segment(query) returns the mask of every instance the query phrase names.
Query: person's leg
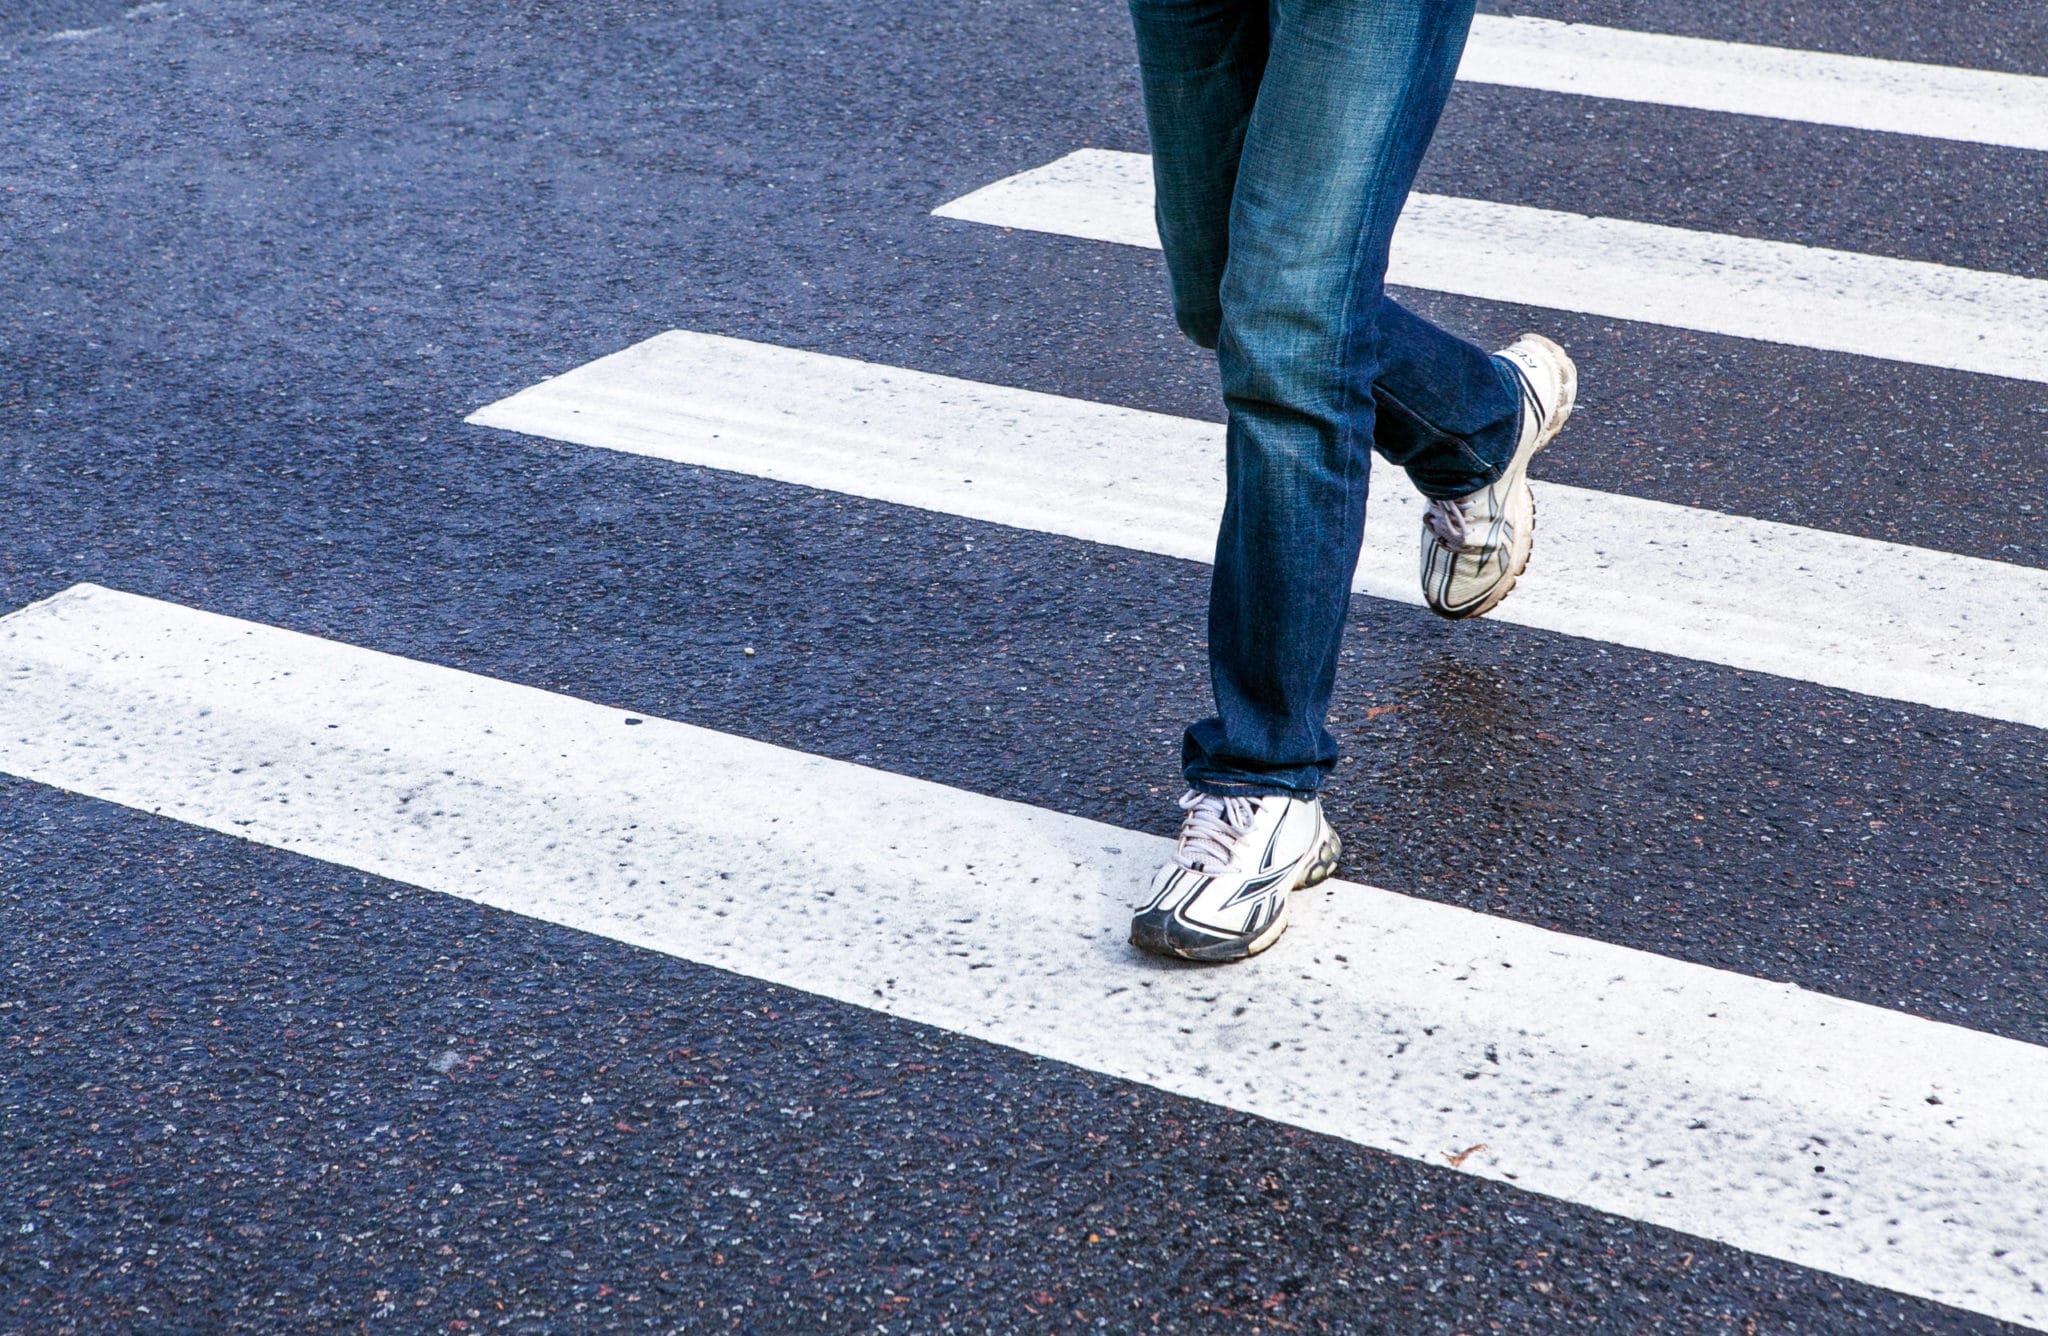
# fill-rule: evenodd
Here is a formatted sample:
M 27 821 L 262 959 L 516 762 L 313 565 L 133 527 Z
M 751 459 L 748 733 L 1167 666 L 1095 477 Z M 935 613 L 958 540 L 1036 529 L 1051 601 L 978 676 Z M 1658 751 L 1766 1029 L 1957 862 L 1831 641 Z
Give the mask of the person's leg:
M 1270 0 L 1265 61 L 1237 163 L 1219 301 L 1218 358 L 1228 410 L 1228 490 L 1210 602 L 1210 655 L 1217 714 L 1190 727 L 1184 742 L 1184 771 L 1191 786 L 1219 796 L 1314 792 L 1336 760 L 1337 748 L 1324 723 L 1363 525 L 1370 452 L 1376 447 L 1445 495 L 1484 484 L 1512 451 L 1518 398 L 1489 355 L 1401 309 L 1382 292 L 1389 240 L 1452 82 L 1472 14 L 1472 0 Z
M 1198 346 L 1215 349 L 1221 326 L 1221 289 L 1229 252 L 1230 211 L 1244 139 L 1265 68 L 1270 40 L 1267 0 L 1131 0 L 1154 163 L 1156 221 L 1168 265 L 1176 322 Z M 1375 378 L 1375 448 L 1390 462 L 1408 469 L 1425 496 L 1455 495 L 1491 481 L 1512 449 L 1512 435 L 1502 430 L 1503 397 L 1470 393 L 1473 378 L 1487 374 L 1487 354 L 1382 296 L 1376 318 L 1384 351 Z
M 1570 411 L 1569 363 L 1553 345 L 1526 337 L 1496 359 L 1406 311 L 1383 294 L 1388 241 L 1448 90 L 1471 18 L 1473 0 L 1132 0 L 1152 128 L 1159 217 L 1180 325 L 1198 342 L 1216 347 L 1228 411 L 1228 490 L 1211 596 L 1211 673 L 1219 712 L 1187 730 L 1180 839 L 1131 920 L 1130 942 L 1153 953 L 1205 962 L 1239 959 L 1267 948 L 1286 928 L 1290 893 L 1332 875 L 1342 848 L 1314 793 L 1337 754 L 1324 723 L 1362 526 L 1371 452 L 1404 466 L 1428 496 L 1431 521 L 1469 520 L 1479 540 L 1424 549 L 1425 598 L 1445 616 L 1479 615 L 1511 586 L 1534 516 L 1523 479 L 1528 459 Z
M 1390 463 L 1404 468 L 1422 495 L 1433 498 L 1463 495 L 1492 482 L 1506 468 L 1515 450 L 1519 391 L 1511 372 L 1480 347 L 1444 330 L 1383 295 L 1376 315 L 1382 354 L 1373 389 L 1375 451 Z
M 1243 141 L 1267 58 L 1267 0 L 1130 0 L 1154 165 L 1155 215 L 1168 267 L 1176 322 L 1201 347 L 1215 349 L 1221 320 L 1220 291 L 1228 253 L 1229 215 Z

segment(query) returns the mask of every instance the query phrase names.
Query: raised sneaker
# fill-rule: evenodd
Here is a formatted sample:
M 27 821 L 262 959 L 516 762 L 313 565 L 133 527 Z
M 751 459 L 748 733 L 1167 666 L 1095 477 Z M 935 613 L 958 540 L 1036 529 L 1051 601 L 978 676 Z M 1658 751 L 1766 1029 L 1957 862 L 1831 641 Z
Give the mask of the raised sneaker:
M 1271 945 L 1286 928 L 1291 891 L 1320 883 L 1333 874 L 1342 847 L 1338 836 L 1324 819 L 1318 798 L 1287 795 L 1225 798 L 1190 790 L 1178 801 L 1185 814 L 1173 861 L 1162 867 L 1152 882 L 1149 903 L 1134 915 L 1130 933 L 1131 944 L 1154 954 L 1196 961 L 1230 961 L 1256 954 Z
M 1511 371 L 1521 390 L 1522 403 L 1518 447 L 1506 470 L 1495 482 L 1463 497 L 1430 501 L 1424 513 L 1421 540 L 1421 582 L 1426 604 L 1441 616 L 1458 620 L 1488 613 L 1508 595 L 1529 561 L 1535 523 L 1534 498 L 1526 475 L 1530 460 L 1559 433 L 1574 407 L 1577 377 L 1573 362 L 1560 346 L 1539 334 L 1525 334 L 1494 356 Z

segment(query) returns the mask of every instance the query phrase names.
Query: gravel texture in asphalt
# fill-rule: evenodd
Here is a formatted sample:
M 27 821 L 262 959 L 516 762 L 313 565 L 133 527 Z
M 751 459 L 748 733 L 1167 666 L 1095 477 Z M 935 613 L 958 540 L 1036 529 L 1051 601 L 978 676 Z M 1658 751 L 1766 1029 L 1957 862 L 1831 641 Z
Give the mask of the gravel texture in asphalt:
M 0 18 L 0 514 L 0 609 L 89 580 L 1161 833 L 1172 828 L 1178 728 L 1204 705 L 1204 567 L 461 425 L 478 405 L 669 327 L 705 330 L 1194 416 L 1218 417 L 1212 368 L 1172 330 L 1156 254 L 931 219 L 935 204 L 1080 146 L 1144 147 L 1121 6 L 1005 0 L 906 11 L 850 3 L 520 6 L 196 2 L 16 7 Z M 0 1330 L 916 1330 L 1961 1332 L 1997 1326 L 1709 1244 L 25 784 L 0 781 L 0 1130 L 10 1162 L 0 1208 Z M 1355 879 L 2037 1042 L 2048 1039 L 2041 732 L 1503 626 L 1448 627 L 1411 608 L 1357 600 L 1335 720 L 1350 756 L 1328 798 Z M 1420 293 L 1417 305 L 1489 344 L 1536 324 L 1570 345 L 1585 375 L 1584 407 L 1542 477 L 2041 567 L 2045 387 Z M 1492 88 L 1460 88 L 1425 172 L 1425 189 L 2044 276 L 2048 172 L 2038 155 Z M 1515 12 L 2048 74 L 2048 21 L 2009 5 L 1581 4 Z

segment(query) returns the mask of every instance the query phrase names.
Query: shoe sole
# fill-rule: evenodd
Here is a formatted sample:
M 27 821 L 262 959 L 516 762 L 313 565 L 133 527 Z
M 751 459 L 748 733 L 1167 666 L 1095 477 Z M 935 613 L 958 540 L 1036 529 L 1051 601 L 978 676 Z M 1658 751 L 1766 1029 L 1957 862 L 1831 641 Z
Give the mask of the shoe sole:
M 1176 948 L 1162 935 L 1158 940 L 1140 940 L 1140 928 L 1133 923 L 1132 944 L 1152 954 L 1200 963 L 1226 963 L 1244 959 L 1265 951 L 1279 939 L 1289 924 L 1293 891 L 1310 889 L 1333 876 L 1342 851 L 1342 841 L 1336 831 L 1325 820 L 1323 835 L 1314 856 L 1305 863 L 1300 874 L 1288 889 L 1289 900 L 1284 903 L 1272 922 L 1255 937 L 1245 942 L 1228 941 L 1195 948 Z
M 1524 478 L 1524 486 L 1529 488 L 1530 512 L 1528 524 L 1518 529 L 1509 572 L 1482 600 L 1466 608 L 1449 610 L 1424 600 L 1431 611 L 1448 620 L 1466 620 L 1486 615 L 1505 600 L 1527 568 L 1533 548 L 1533 536 L 1536 525 L 1535 490 Z M 1545 419 L 1528 453 L 1530 461 L 1560 434 L 1575 407 L 1577 376 L 1575 364 L 1560 346 L 1545 336 L 1532 334 L 1524 337 L 1533 338 L 1552 351 L 1564 368 L 1563 384 L 1558 404 Z

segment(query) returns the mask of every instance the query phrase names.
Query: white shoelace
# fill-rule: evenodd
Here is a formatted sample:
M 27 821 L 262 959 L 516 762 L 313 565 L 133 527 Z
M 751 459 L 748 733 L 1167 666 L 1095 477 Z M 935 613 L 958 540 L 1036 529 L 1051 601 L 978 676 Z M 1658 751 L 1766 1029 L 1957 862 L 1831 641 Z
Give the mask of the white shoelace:
M 1467 505 L 1469 498 L 1430 499 L 1423 521 L 1441 543 L 1453 550 L 1462 550 L 1466 537 Z
M 1237 841 L 1249 828 L 1256 813 L 1256 799 L 1239 797 L 1223 798 L 1189 789 L 1177 802 L 1186 815 L 1180 834 L 1175 857 L 1180 865 L 1193 871 L 1219 873 L 1229 865 Z
M 1423 523 L 1446 547 L 1455 551 L 1463 549 L 1466 540 L 1468 515 L 1466 507 L 1470 501 L 1469 497 L 1429 500 Z M 1520 388 L 1523 405 L 1521 423 L 1526 424 L 1532 415 L 1540 421 L 1546 413 L 1545 406 L 1526 370 L 1513 358 L 1499 358 L 1513 374 Z M 1525 429 L 1518 424 L 1518 432 Z

